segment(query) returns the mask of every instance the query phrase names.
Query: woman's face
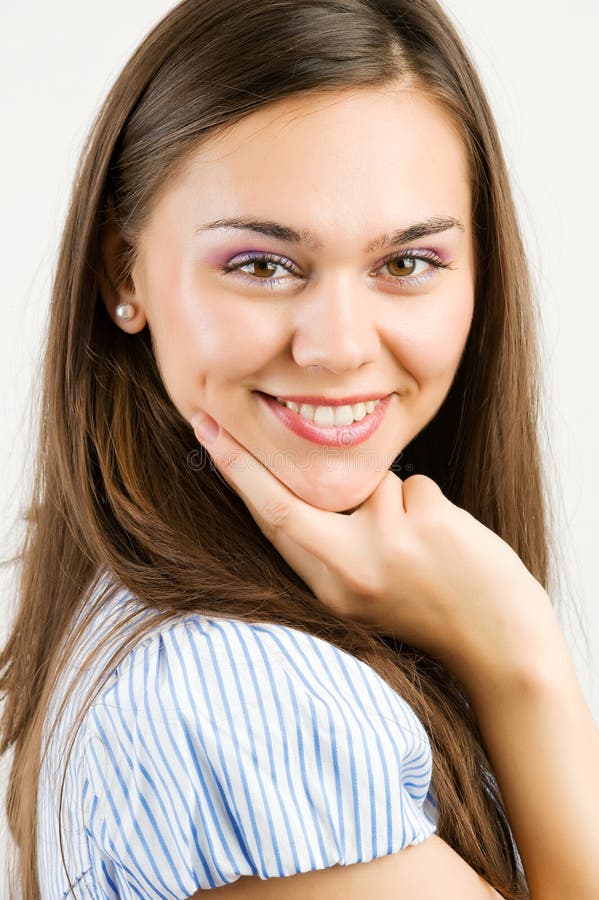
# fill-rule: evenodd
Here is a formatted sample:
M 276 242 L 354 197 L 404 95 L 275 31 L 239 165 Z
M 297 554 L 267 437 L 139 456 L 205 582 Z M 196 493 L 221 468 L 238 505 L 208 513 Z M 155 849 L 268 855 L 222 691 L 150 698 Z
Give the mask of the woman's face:
M 340 512 L 358 506 L 376 489 L 394 458 L 436 415 L 450 387 L 464 349 L 473 314 L 474 278 L 469 177 L 464 149 L 447 113 L 421 93 L 396 87 L 382 90 L 364 88 L 280 101 L 250 115 L 197 150 L 176 179 L 160 195 L 141 239 L 131 290 L 122 289 L 116 301 L 133 302 L 137 311 L 132 321 L 116 323 L 133 334 L 148 324 L 162 378 L 173 403 L 188 421 L 198 409 L 208 413 L 295 493 L 317 507 Z M 359 436 L 356 428 L 331 425 L 313 428 L 313 436 L 286 426 L 262 394 L 278 397 L 368 398 L 390 396 L 378 427 Z M 229 219 L 278 223 L 270 229 L 207 225 Z M 319 411 L 317 422 L 330 423 L 330 411 Z M 297 424 L 298 414 L 288 410 L 288 422 Z M 396 236 L 386 247 L 380 235 Z

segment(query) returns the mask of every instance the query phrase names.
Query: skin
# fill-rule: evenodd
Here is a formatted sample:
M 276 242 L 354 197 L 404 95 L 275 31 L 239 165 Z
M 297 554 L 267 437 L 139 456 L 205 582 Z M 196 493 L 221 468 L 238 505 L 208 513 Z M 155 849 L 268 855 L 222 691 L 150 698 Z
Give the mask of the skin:
M 132 291 L 122 288 L 108 308 L 117 325 L 132 334 L 148 324 L 164 384 L 174 404 L 188 421 L 199 410 L 207 411 L 296 495 L 322 509 L 347 512 L 364 501 L 381 481 L 393 459 L 437 413 L 452 383 L 468 336 L 474 305 L 474 278 L 468 169 L 462 143 L 446 112 L 422 93 L 399 85 L 391 88 L 349 90 L 281 101 L 255 112 L 200 147 L 156 202 L 140 241 Z M 324 394 L 336 396 L 394 393 L 384 422 L 368 440 L 356 446 L 322 447 L 292 433 L 263 404 L 255 390 L 273 394 Z M 247 231 L 213 230 L 193 234 L 198 225 L 241 214 L 257 216 L 317 233 L 323 246 L 317 250 Z M 434 217 L 455 217 L 464 225 L 383 251 L 363 252 L 376 236 Z M 221 276 L 222 265 L 251 250 L 277 254 L 289 261 L 290 272 L 277 263 L 245 264 L 242 271 Z M 435 268 L 424 260 L 413 273 L 400 253 L 413 249 L 437 252 L 452 268 Z M 127 323 L 113 316 L 116 302 L 133 302 L 137 315 Z M 279 280 L 273 291 L 259 279 L 269 276 Z M 427 274 L 431 277 L 414 286 L 409 277 Z

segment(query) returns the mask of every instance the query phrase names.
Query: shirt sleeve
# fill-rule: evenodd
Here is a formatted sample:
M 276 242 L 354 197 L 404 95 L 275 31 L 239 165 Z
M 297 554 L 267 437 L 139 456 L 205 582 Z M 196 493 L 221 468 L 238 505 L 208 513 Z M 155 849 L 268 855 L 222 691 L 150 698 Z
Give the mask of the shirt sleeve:
M 351 693 L 320 677 L 306 677 L 306 669 L 285 656 L 269 630 L 250 623 L 197 617 L 160 632 L 134 650 L 87 714 L 83 757 L 86 776 L 84 820 L 88 838 L 97 853 L 106 881 L 117 896 L 185 899 L 199 889 L 215 888 L 251 874 L 264 879 L 371 860 L 427 839 L 436 826 L 425 810 L 430 797 L 431 749 L 425 732 L 408 705 L 385 685 L 399 706 L 382 706 L 372 690 L 367 704 L 356 703 Z M 376 674 L 357 659 L 334 648 L 336 655 L 347 659 L 360 679 Z

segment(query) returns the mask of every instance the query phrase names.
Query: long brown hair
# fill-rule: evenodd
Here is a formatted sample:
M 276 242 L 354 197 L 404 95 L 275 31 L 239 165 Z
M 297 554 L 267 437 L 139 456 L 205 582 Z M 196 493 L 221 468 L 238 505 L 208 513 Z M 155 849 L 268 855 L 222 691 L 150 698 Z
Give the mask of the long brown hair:
M 157 197 L 198 143 L 267 103 L 298 94 L 383 85 L 410 78 L 451 114 L 463 138 L 470 165 L 473 194 L 472 211 L 477 264 L 475 307 L 470 334 L 452 387 L 437 415 L 399 455 L 395 468 L 405 477 L 419 471 L 434 479 L 446 495 L 509 543 L 544 588 L 549 583 L 549 515 L 538 436 L 539 390 L 535 312 L 522 243 L 497 130 L 478 77 L 454 26 L 435 0 L 183 0 L 154 27 L 128 61 L 96 117 L 78 167 L 54 277 L 43 374 L 38 463 L 21 560 L 19 605 L 12 632 L 0 658 L 1 687 L 5 700 L 0 750 L 15 749 L 6 810 L 18 851 L 17 882 L 25 900 L 39 898 L 35 836 L 42 725 L 59 669 L 58 655 L 75 615 L 99 567 L 105 566 L 154 613 L 136 628 L 136 639 L 158 622 L 191 610 L 255 622 L 277 622 L 320 636 L 368 663 L 409 702 L 428 730 L 433 752 L 433 787 L 439 803 L 439 835 L 507 899 L 528 898 L 499 790 L 464 688 L 434 659 L 414 648 L 335 616 L 324 607 L 259 530 L 243 502 L 209 466 L 195 465 L 198 445 L 190 427 L 172 403 L 160 378 L 148 328 L 128 336 L 111 321 L 101 297 L 110 278 L 103 243 L 108 225 L 116 225 L 126 243 L 118 278 L 129 279 L 139 237 Z

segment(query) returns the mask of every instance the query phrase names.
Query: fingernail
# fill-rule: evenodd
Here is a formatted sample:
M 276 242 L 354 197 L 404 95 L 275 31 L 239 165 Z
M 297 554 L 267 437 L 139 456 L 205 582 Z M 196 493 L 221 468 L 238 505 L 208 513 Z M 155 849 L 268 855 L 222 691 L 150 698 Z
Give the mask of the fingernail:
M 192 417 L 190 421 L 195 432 L 202 441 L 206 443 L 212 443 L 216 438 L 220 429 L 218 423 L 208 415 L 199 413 Z

